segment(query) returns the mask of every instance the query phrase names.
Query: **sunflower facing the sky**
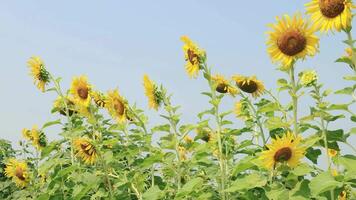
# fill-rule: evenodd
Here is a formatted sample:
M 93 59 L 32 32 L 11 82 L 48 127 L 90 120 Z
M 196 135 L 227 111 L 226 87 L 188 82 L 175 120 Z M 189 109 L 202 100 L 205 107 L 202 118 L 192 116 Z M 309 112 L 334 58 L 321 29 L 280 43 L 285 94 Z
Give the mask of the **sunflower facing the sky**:
M 264 83 L 263 85 L 262 81 L 258 80 L 257 79 L 255 76 L 247 77 L 240 75 L 235 75 L 231 78 L 236 82 L 236 85 L 243 91 L 247 93 L 249 93 L 255 98 L 259 96 L 264 92 L 265 88 Z
M 98 153 L 96 148 L 89 139 L 85 138 L 78 138 L 74 140 L 74 145 L 77 152 L 77 154 L 76 155 L 82 159 L 86 164 L 93 164 L 97 161 L 98 155 Z
M 29 172 L 27 164 L 25 162 L 17 160 L 14 158 L 10 158 L 6 164 L 5 170 L 5 174 L 7 177 L 12 179 L 12 180 L 18 187 L 23 188 L 28 184 L 29 180 Z
M 304 20 L 300 14 L 296 14 L 292 17 L 286 15 L 280 18 L 278 17 L 275 19 L 277 20 L 276 24 L 272 24 L 269 26 L 273 29 L 268 32 L 269 37 L 267 43 L 268 48 L 267 50 L 273 62 L 278 62 L 282 64 L 282 68 L 289 69 L 294 61 L 298 59 L 303 59 L 307 56 L 313 56 L 318 52 L 319 41 L 318 37 L 314 34 L 316 30 L 315 25 L 311 25 L 308 20 Z
M 120 123 L 126 121 L 127 117 L 127 113 L 128 109 L 127 101 L 120 95 L 118 90 L 116 88 L 115 90 L 109 91 L 107 95 L 107 105 L 106 107 L 111 116 Z
M 143 79 L 143 83 L 145 91 L 145 94 L 148 98 L 149 104 L 149 108 L 154 108 L 152 109 L 158 110 L 158 109 L 161 104 L 163 100 L 163 95 L 161 90 L 159 90 L 158 86 L 151 80 L 149 79 L 148 75 L 144 75 Z
M 195 78 L 197 77 L 202 64 L 203 64 L 203 60 L 204 60 L 206 56 L 205 51 L 200 49 L 197 45 L 186 36 L 182 36 L 181 39 L 184 43 L 183 49 L 185 57 L 186 63 L 185 67 L 186 71 L 191 78 Z
M 211 78 L 215 84 L 216 86 L 216 91 L 220 93 L 228 93 L 233 96 L 235 96 L 238 92 L 238 90 L 230 84 L 228 80 L 226 80 L 224 76 L 220 75 L 214 75 L 216 76 L 212 76 Z
M 29 68 L 30 68 L 30 73 L 34 80 L 34 82 L 38 89 L 39 89 L 43 92 L 45 91 L 45 87 L 50 81 L 50 77 L 49 73 L 46 69 L 43 62 L 40 57 L 34 56 L 29 59 L 27 63 Z
M 72 94 L 74 103 L 79 105 L 81 106 L 88 107 L 89 104 L 91 99 L 90 96 L 91 89 L 91 85 L 89 84 L 86 76 L 81 76 L 77 77 L 74 77 L 71 84 L 70 93 Z
M 32 142 L 32 145 L 38 150 L 40 150 L 47 146 L 47 139 L 45 134 L 40 130 L 38 128 L 35 124 L 30 131 L 29 129 L 26 129 L 26 128 L 22 130 L 22 134 L 24 138 Z
M 309 3 L 305 4 L 306 8 L 308 14 L 310 14 L 313 21 L 319 28 L 321 32 L 334 31 L 334 30 L 339 32 L 343 29 L 347 29 L 351 26 L 352 14 L 352 10 L 354 6 L 351 0 L 311 0 Z
M 272 143 L 268 145 L 266 145 L 268 149 L 262 152 L 260 158 L 267 169 L 271 169 L 275 168 L 278 163 L 283 163 L 287 164 L 291 168 L 295 167 L 299 164 L 300 160 L 304 156 L 305 150 L 304 148 L 300 146 L 301 137 L 300 136 L 296 136 L 290 132 L 289 132 L 280 138 L 278 135 L 276 139 L 272 139 Z

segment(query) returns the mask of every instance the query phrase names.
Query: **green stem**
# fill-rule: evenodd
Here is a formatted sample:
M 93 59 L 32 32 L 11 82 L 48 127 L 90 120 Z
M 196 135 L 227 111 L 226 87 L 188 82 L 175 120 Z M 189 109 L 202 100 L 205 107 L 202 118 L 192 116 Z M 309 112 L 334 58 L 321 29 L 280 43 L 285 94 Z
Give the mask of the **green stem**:
M 180 167 L 182 162 L 180 155 L 179 148 L 179 143 L 180 139 L 179 138 L 179 134 L 177 128 L 177 124 L 174 119 L 174 114 L 172 111 L 172 107 L 169 98 L 165 97 L 164 100 L 165 110 L 168 112 L 169 120 L 168 120 L 172 128 L 175 138 L 175 149 L 176 155 L 178 162 L 177 177 L 178 189 L 182 188 L 181 187 L 181 171 Z
M 110 181 L 108 168 L 106 162 L 102 157 L 100 154 L 101 158 L 102 166 L 105 173 L 105 179 L 108 186 L 109 191 L 110 199 L 113 199 L 113 194 L 111 181 Z
M 345 31 L 346 35 L 347 34 L 348 41 L 347 45 L 348 44 L 352 51 L 351 59 L 353 64 L 353 69 L 356 74 L 356 53 L 354 53 L 354 45 L 353 38 L 351 32 L 352 31 Z
M 256 119 L 257 125 L 258 126 L 260 130 L 260 134 L 259 134 L 261 137 L 263 142 L 263 146 L 265 146 L 267 141 L 266 140 L 263 129 L 262 122 L 260 120 L 259 115 L 257 111 L 252 103 L 249 98 L 245 96 L 245 95 L 241 93 L 240 95 L 245 99 L 246 99 L 248 103 L 250 108 L 253 112 Z
M 325 124 L 325 120 L 324 111 L 321 111 L 320 118 L 321 127 L 323 135 L 324 142 L 325 152 L 327 158 L 328 170 L 332 176 L 331 166 L 331 162 L 330 157 L 328 154 L 328 148 L 327 131 Z M 315 93 L 316 91 L 317 101 L 318 105 L 322 104 L 323 102 L 322 96 L 320 94 L 320 90 L 318 86 L 314 85 Z M 334 200 L 334 191 L 332 190 L 330 190 L 331 199 Z
M 214 114 L 217 126 L 217 134 L 219 153 L 219 162 L 221 174 L 220 194 L 222 199 L 223 200 L 228 199 L 227 195 L 225 191 L 227 173 L 226 175 L 226 169 L 228 168 L 224 167 L 227 165 L 225 157 L 223 154 L 222 147 L 221 126 L 221 121 L 219 115 L 219 101 L 216 94 L 216 89 L 211 78 L 211 71 L 208 66 L 204 62 L 204 70 L 208 77 L 207 79 L 209 84 L 212 96 L 212 103 L 214 107 Z
M 298 123 L 298 118 L 297 114 L 298 108 L 298 102 L 297 89 L 297 85 L 295 79 L 294 65 L 293 63 L 290 69 L 290 80 L 291 78 L 292 89 L 291 93 L 293 104 L 293 118 L 294 130 L 294 134 L 297 135 L 299 134 Z
M 71 118 L 69 114 L 69 110 L 67 102 L 67 98 L 63 95 L 61 88 L 59 84 L 56 80 L 52 75 L 53 74 L 49 73 L 50 79 L 51 79 L 53 83 L 57 93 L 62 99 L 64 103 L 65 107 L 65 111 L 68 123 L 68 130 L 71 131 L 72 129 L 72 122 Z M 71 163 L 73 166 L 74 162 L 74 151 L 73 144 L 74 142 L 72 136 L 71 139 L 71 143 L 70 147 L 71 153 Z

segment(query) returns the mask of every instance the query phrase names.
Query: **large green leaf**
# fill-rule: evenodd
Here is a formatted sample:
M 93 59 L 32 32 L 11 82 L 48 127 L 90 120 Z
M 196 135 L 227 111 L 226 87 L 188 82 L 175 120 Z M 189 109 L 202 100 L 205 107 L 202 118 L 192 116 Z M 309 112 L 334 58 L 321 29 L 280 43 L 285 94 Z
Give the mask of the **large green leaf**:
M 255 173 L 251 174 L 250 174 L 241 178 L 237 178 L 232 184 L 230 188 L 226 189 L 226 192 L 234 192 L 238 191 L 251 189 L 256 187 L 260 187 L 264 186 L 267 182 L 267 178 L 259 174 Z
M 333 190 L 338 187 L 342 187 L 343 183 L 336 181 L 332 175 L 331 176 L 330 172 L 322 172 L 322 173 L 318 175 L 310 181 L 310 188 L 312 196 L 316 197 L 320 194 L 327 191 L 332 190 Z

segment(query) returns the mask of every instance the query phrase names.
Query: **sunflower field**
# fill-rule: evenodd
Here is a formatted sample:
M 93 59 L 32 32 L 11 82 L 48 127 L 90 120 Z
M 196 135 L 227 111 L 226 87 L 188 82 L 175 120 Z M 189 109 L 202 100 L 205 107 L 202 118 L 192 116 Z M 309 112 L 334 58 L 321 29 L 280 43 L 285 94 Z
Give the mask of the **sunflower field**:
M 62 85 L 60 77 L 56 76 L 39 56 L 28 58 L 27 66 L 36 87 L 43 93 L 54 93 L 58 96 L 49 110 L 57 119 L 38 126 L 23 128 L 19 149 L 15 149 L 7 140 L 0 140 L 0 199 L 18 199 L 58 200 L 71 199 L 167 200 L 174 199 L 204 200 L 210 199 L 233 200 L 237 199 L 246 200 L 260 199 L 265 200 L 301 200 L 305 199 L 322 200 L 347 200 L 356 199 L 356 112 L 356 46 L 351 31 L 354 5 L 351 0 L 312 0 L 304 6 L 306 12 L 280 16 L 272 21 L 267 32 L 267 52 L 281 77 L 277 79 L 277 88 L 272 90 L 265 87 L 263 82 L 255 76 L 236 74 L 225 76 L 219 74 L 218 69 L 210 66 L 207 51 L 187 36 L 182 36 L 182 67 L 193 82 L 199 77 L 206 82 L 209 90 L 201 92 L 209 106 L 196 116 L 197 122 L 182 124 L 180 106 L 172 104 L 174 95 L 158 82 L 145 75 L 142 79 L 142 87 L 147 99 L 147 108 L 154 110 L 165 123 L 151 124 L 143 108 L 138 108 L 134 102 L 129 102 L 118 89 L 98 91 L 87 76 L 74 76 L 70 85 Z M 313 70 L 300 71 L 297 65 L 302 65 L 302 61 L 314 56 L 319 52 L 319 36 L 324 35 L 331 39 L 336 34 L 345 34 L 345 55 L 335 59 L 349 69 L 349 76 L 335 77 L 335 81 L 346 81 L 349 86 L 335 91 L 325 88 L 318 78 L 317 72 Z M 47 139 L 46 129 L 53 126 L 60 127 L 59 139 L 51 141 Z M 225 98 L 233 98 L 235 102 L 229 111 L 220 108 Z M 327 101 L 331 97 L 346 96 L 347 101 L 341 104 Z M 301 97 L 310 99 L 314 102 L 305 108 L 300 107 Z M 289 103 L 280 102 L 279 94 L 287 95 Z M 304 109 L 309 110 L 307 115 L 301 114 Z M 236 126 L 236 121 L 240 121 L 243 126 Z M 351 126 L 345 129 L 345 123 Z

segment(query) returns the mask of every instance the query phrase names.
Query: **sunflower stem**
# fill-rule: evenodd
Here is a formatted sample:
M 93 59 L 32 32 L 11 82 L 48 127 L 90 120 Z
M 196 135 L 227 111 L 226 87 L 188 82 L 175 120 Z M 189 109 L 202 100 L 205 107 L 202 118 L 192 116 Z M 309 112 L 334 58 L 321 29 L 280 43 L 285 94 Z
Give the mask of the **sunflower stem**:
M 214 86 L 211 76 L 211 70 L 204 61 L 204 65 L 203 70 L 204 70 L 206 75 L 207 75 L 206 78 L 208 81 L 212 96 L 212 100 L 214 108 L 214 114 L 217 126 L 218 147 L 219 149 L 219 162 L 221 174 L 220 194 L 222 199 L 223 200 L 229 199 L 226 192 L 225 191 L 227 173 L 226 175 L 227 166 L 226 168 L 227 162 L 224 155 L 223 154 L 222 148 L 221 125 L 221 121 L 219 115 L 219 104 L 220 100 L 218 98 L 216 94 L 216 89 Z
M 182 188 L 181 187 L 181 165 L 182 162 L 181 157 L 179 151 L 179 143 L 180 139 L 179 138 L 179 134 L 177 128 L 177 123 L 174 119 L 174 116 L 175 114 L 173 110 L 171 105 L 170 98 L 165 95 L 164 94 L 163 102 L 165 106 L 165 109 L 168 114 L 168 120 L 173 131 L 173 133 L 175 137 L 175 151 L 178 162 L 177 173 L 177 177 L 178 189 Z
M 49 74 L 50 78 L 52 81 L 54 85 L 55 89 L 57 93 L 62 99 L 64 103 L 65 107 L 65 111 L 68 123 L 68 130 L 71 131 L 72 129 L 72 123 L 71 116 L 69 114 L 69 110 L 66 97 L 63 94 L 60 85 L 57 81 L 50 72 Z M 74 165 L 74 150 L 73 145 L 74 141 L 72 136 L 70 139 L 71 145 L 70 143 L 71 159 L 71 164 Z
M 255 116 L 256 120 L 257 123 L 256 123 L 260 130 L 260 134 L 258 135 L 260 135 L 262 139 L 263 145 L 264 146 L 266 145 L 267 141 L 264 134 L 262 123 L 260 120 L 259 114 L 258 113 L 251 101 L 250 99 L 243 94 L 241 92 L 241 96 L 245 99 L 246 99 L 250 108 L 253 112 L 254 116 Z
M 323 135 L 325 151 L 326 156 L 327 160 L 328 170 L 333 177 L 333 174 L 331 168 L 331 162 L 330 157 L 328 154 L 328 146 L 327 133 L 327 129 L 325 125 L 325 120 L 324 111 L 321 111 L 320 114 L 320 119 L 321 127 Z M 319 105 L 321 105 L 323 103 L 323 99 L 321 95 L 320 94 L 320 87 L 315 84 L 314 83 L 314 88 L 317 99 L 318 106 Z M 334 200 L 334 191 L 332 190 L 330 190 L 331 199 Z
M 292 90 L 290 92 L 291 97 L 292 95 L 293 109 L 293 118 L 294 130 L 294 134 L 297 135 L 299 134 L 298 123 L 298 118 L 297 114 L 298 108 L 298 102 L 297 89 L 297 85 L 295 79 L 294 63 L 293 63 L 290 68 L 289 75 L 290 73 L 290 78 L 292 86 Z

